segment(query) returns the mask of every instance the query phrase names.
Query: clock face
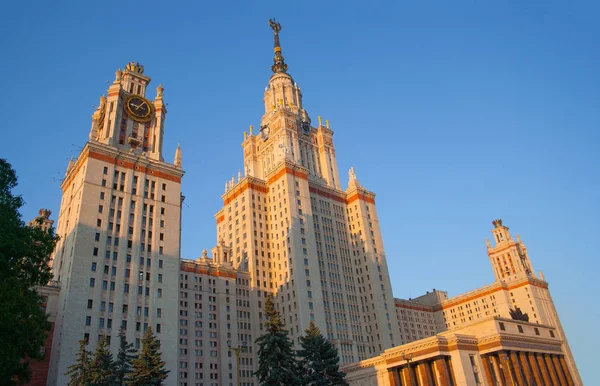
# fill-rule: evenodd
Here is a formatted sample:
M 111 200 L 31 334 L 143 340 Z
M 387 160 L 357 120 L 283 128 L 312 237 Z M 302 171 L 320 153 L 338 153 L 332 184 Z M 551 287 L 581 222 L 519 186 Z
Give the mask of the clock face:
M 132 96 L 126 100 L 126 108 L 130 116 L 135 120 L 142 122 L 146 122 L 152 120 L 152 108 L 149 102 L 143 98 L 136 96 Z
M 310 130 L 310 126 L 308 122 L 304 121 L 302 123 L 302 129 L 304 134 L 307 135 L 309 134 Z
M 265 125 L 261 127 L 260 134 L 263 140 L 265 141 L 268 139 L 270 131 L 270 128 L 266 125 Z

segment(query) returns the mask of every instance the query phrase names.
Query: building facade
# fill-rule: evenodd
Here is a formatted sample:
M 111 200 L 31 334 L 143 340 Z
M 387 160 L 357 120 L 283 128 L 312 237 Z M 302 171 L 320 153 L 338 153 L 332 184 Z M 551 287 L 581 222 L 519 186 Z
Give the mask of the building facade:
M 338 170 L 332 130 L 328 122 L 320 119 L 315 126 L 304 108 L 300 88 L 288 73 L 279 42 L 280 25 L 272 20 L 275 41 L 273 73 L 264 92 L 265 111 L 257 134 L 251 126 L 242 143 L 244 155 L 244 172 L 226 182 L 223 208 L 216 213 L 218 243 L 231 249 L 231 253 L 223 260 L 250 274 L 250 303 L 258 310 L 251 335 L 257 336 L 262 333 L 264 297 L 272 295 L 293 341 L 297 344 L 312 320 L 338 349 L 342 363 L 350 363 L 373 356 L 400 342 L 395 326 L 394 303 L 385 255 L 373 193 L 361 186 L 353 170 L 349 172 L 350 180 L 348 188 L 342 191 Z
M 346 380 L 353 386 L 509 386 L 520 385 L 553 386 L 582 385 L 567 363 L 562 341 L 556 328 L 546 325 L 492 316 L 488 316 L 453 330 L 440 333 L 434 336 L 389 349 L 379 356 L 344 367 L 347 374 Z
M 577 385 L 582 384 L 544 278 L 535 275 L 524 244 L 518 236 L 515 241 L 500 220 L 494 221 L 494 246 L 488 242 L 488 255 L 497 279 L 493 284 L 452 298 L 438 289 L 412 300 L 393 298 L 374 194 L 361 185 L 352 167 L 347 189 L 341 187 L 331 125 L 319 117 L 314 125 L 303 105 L 301 89 L 287 71 L 279 39 L 281 25 L 271 20 L 275 43 L 273 72 L 263 95 L 265 111 L 256 134 L 251 127 L 243 136 L 243 170 L 226 182 L 222 208 L 215 213 L 217 240 L 210 257 L 205 249 L 197 260 L 180 259 L 182 157 L 178 147 L 172 164 L 164 161 L 162 148 L 166 110 L 162 86 L 157 86 L 155 100 L 145 98 L 150 79 L 140 64 L 132 63 L 120 70 L 93 115 L 89 139 L 77 159 L 70 162 L 61 188 L 63 193 L 58 222 L 59 243 L 53 257 L 53 271 L 60 290 L 55 296 L 55 322 L 47 385 L 65 385 L 67 368 L 74 362 L 79 340 L 86 339 L 91 350 L 103 336 L 115 341 L 121 328 L 137 349 L 146 328 L 151 327 L 161 343 L 162 358 L 171 372 L 166 384 L 184 386 L 259 385 L 253 374 L 258 362 L 255 340 L 264 332 L 264 300 L 271 295 L 296 346 L 312 320 L 335 346 L 353 384 L 405 385 L 409 375 L 424 385 L 505 384 L 509 376 L 553 377 Z M 401 352 L 410 355 L 416 366 L 410 370 Z M 501 369 L 502 361 L 512 361 L 513 373 Z
M 580 376 L 546 282 L 542 274 L 535 275 L 526 247 L 517 234 L 514 240 L 508 229 L 499 219 L 493 221 L 493 244 L 486 240 L 488 256 L 496 279 L 494 283 L 448 299 L 447 292 L 435 290 L 417 298 L 408 300 L 396 299 L 397 322 L 404 343 L 419 340 L 426 336 L 457 330 L 490 317 L 505 318 L 515 318 L 536 324 L 552 327 L 560 345 L 561 355 L 575 384 L 581 384 Z
M 143 66 L 130 62 L 123 71 L 118 70 L 114 81 L 93 115 L 89 139 L 76 160 L 70 162 L 61 187 L 63 192 L 57 232 L 61 237 L 53 257 L 53 273 L 61 288 L 58 304 L 48 385 L 66 385 L 66 369 L 74 362 L 79 340 L 86 339 L 92 350 L 103 336 L 115 341 L 121 328 L 125 329 L 127 338 L 138 349 L 145 329 L 150 325 L 161 342 L 161 350 L 168 369 L 176 373 L 178 332 L 177 303 L 179 281 L 181 196 L 180 185 L 182 176 L 181 155 L 178 149 L 173 165 L 164 161 L 162 148 L 166 107 L 163 98 L 163 88 L 159 85 L 154 101 L 147 99 L 146 94 L 150 78 L 145 75 Z

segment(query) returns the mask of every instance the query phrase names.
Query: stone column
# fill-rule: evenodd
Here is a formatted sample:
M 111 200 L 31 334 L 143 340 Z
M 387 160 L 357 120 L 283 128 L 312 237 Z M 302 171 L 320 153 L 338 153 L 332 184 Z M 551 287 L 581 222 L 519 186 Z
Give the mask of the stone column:
M 523 372 L 523 375 L 526 381 L 525 385 L 527 385 L 531 386 L 532 381 L 534 377 L 531 371 L 530 366 L 527 360 L 527 354 L 523 352 L 519 352 L 518 357 L 520 366 Z
M 549 374 L 552 381 L 554 385 L 559 386 L 560 386 L 560 384 L 553 364 L 549 354 L 544 354 L 543 357 L 548 369 Z
M 484 356 L 486 357 L 481 357 L 482 360 L 484 373 L 487 381 L 488 385 L 493 386 L 497 386 L 492 375 L 493 368 L 489 356 Z
M 499 358 L 497 353 L 490 355 L 490 363 L 492 364 L 492 368 L 495 374 L 498 384 L 502 386 L 506 385 L 506 381 L 504 377 L 504 375 L 501 369 L 500 364 Z
M 555 355 L 550 355 L 550 357 L 554 366 L 554 368 L 558 376 L 561 385 L 567 385 L 568 383 L 564 374 L 561 366 L 557 356 Z
M 515 383 L 516 381 L 510 367 L 510 358 L 507 362 L 506 358 L 508 358 L 508 353 L 504 351 L 498 351 L 498 362 L 506 385 L 511 386 L 516 386 Z
M 411 386 L 410 379 L 407 367 L 402 367 L 404 368 L 401 368 L 400 372 L 402 383 L 402 385 Z
M 453 386 L 450 382 L 450 377 L 446 363 L 446 359 L 442 357 L 435 360 L 434 363 L 436 370 L 439 375 L 439 382 L 440 386 Z
M 401 386 L 399 378 L 398 369 L 399 368 L 390 368 L 392 369 L 388 369 L 389 382 L 390 386 Z
M 536 384 L 537 385 L 543 386 L 544 385 L 542 376 L 537 362 L 534 353 L 527 353 L 526 355 L 528 361 L 530 365 L 531 371 Z
M 450 375 L 450 379 L 451 385 L 456 385 L 456 378 L 454 374 L 454 371 L 452 363 L 451 357 L 448 356 L 447 359 L 447 364 L 449 371 Z
M 543 358 L 543 354 L 537 353 L 536 352 L 535 356 L 545 385 L 552 386 L 553 384 L 551 380 L 550 376 Z
M 514 381 L 520 385 L 526 385 L 525 379 L 523 373 L 517 354 L 517 352 L 511 350 L 510 355 L 510 362 L 512 366 L 513 372 L 513 376 L 515 377 Z
M 431 375 L 429 371 L 427 362 L 423 362 L 419 363 L 416 367 L 418 370 L 420 381 L 418 384 L 421 386 L 434 386 L 433 382 L 431 378 Z
M 568 386 L 574 386 L 575 384 L 569 371 L 568 365 L 566 363 L 564 356 L 561 356 L 560 355 L 559 360 L 561 367 L 562 368 L 566 378 Z

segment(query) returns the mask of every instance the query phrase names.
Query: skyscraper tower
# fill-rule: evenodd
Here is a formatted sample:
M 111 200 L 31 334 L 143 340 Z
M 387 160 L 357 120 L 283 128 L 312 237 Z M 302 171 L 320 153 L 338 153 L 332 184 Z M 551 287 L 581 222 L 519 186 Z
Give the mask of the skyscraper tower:
M 86 339 L 92 351 L 100 338 L 107 337 L 112 341 L 111 350 L 116 353 L 119 329 L 125 329 L 127 338 L 137 349 L 146 327 L 151 327 L 161 342 L 162 357 L 172 375 L 166 384 L 176 384 L 177 342 L 177 304 L 179 275 L 181 199 L 180 184 L 183 173 L 181 166 L 181 150 L 177 149 L 174 164 L 163 160 L 163 136 L 166 106 L 163 100 L 163 87 L 158 85 L 154 101 L 146 99 L 146 93 L 150 78 L 145 75 L 143 66 L 133 62 L 127 64 L 125 70 L 117 70 L 115 79 L 92 116 L 92 126 L 88 141 L 76 160 L 70 162 L 61 188 L 63 192 L 58 222 L 58 233 L 61 237 L 53 258 L 54 279 L 59 281 L 61 288 L 48 381 L 48 385 L 65 385 L 67 367 L 74 363 L 79 340 Z
M 240 173 L 225 183 L 224 207 L 216 213 L 218 244 L 230 247 L 232 252 L 227 257 L 233 266 L 250 272 L 251 302 L 257 307 L 258 323 L 253 323 L 254 337 L 262 334 L 264 298 L 272 294 L 292 338 L 296 343 L 312 319 L 338 349 L 343 364 L 368 358 L 401 342 L 392 324 L 395 317 L 394 303 L 373 193 L 362 187 L 352 168 L 349 173 L 350 184 L 346 190 L 341 190 L 332 131 L 328 121 L 313 124 L 303 105 L 300 88 L 287 71 L 279 39 L 281 25 L 274 20 L 269 20 L 274 36 L 274 56 L 273 73 L 264 92 L 265 111 L 257 134 L 251 126 L 242 143 L 244 154 L 244 176 Z

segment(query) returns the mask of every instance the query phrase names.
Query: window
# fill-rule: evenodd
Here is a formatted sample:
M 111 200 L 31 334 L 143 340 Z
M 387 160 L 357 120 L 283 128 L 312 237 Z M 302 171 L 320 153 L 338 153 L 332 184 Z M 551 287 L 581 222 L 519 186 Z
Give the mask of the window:
M 505 326 L 503 322 L 499 322 L 499 324 L 500 330 L 505 331 Z
M 91 271 L 95 272 L 97 268 L 97 263 L 93 262 L 91 267 Z
M 94 247 L 93 250 L 93 256 L 98 256 L 99 249 L 97 248 L 99 247 Z
M 92 299 L 88 299 L 87 308 L 89 309 L 93 308 L 93 301 Z
M 95 287 L 95 278 L 90 278 L 90 287 Z
M 157 295 L 160 299 L 162 296 L 162 289 L 159 288 L 157 291 Z
M 86 320 L 85 325 L 87 326 L 91 326 L 91 316 L 86 316 Z
M 523 333 L 524 331 L 523 332 L 523 327 L 520 325 L 517 326 L 518 328 L 519 333 Z
M 163 260 L 159 259 L 159 262 L 158 267 L 162 269 L 163 267 Z
M 101 205 L 99 205 L 98 210 L 99 213 L 103 213 L 103 206 Z
M 95 235 L 95 241 L 100 241 L 100 233 L 96 232 Z

